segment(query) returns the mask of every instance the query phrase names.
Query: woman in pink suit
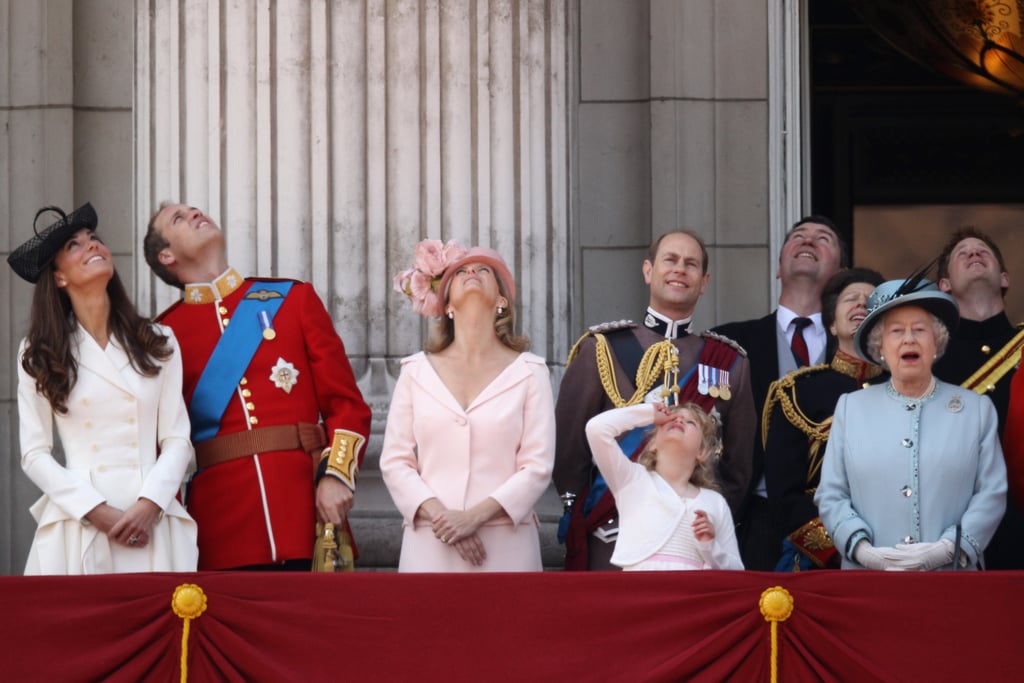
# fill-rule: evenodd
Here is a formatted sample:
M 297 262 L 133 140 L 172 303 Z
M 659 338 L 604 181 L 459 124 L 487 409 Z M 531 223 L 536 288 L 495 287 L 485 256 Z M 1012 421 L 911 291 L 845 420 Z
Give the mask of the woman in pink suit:
M 495 251 L 479 246 L 466 250 L 455 242 L 423 241 L 416 248 L 416 266 L 395 277 L 395 289 L 410 297 L 417 312 L 435 319 L 426 350 L 404 359 L 391 402 L 380 461 L 384 481 L 403 519 L 404 532 L 398 571 L 411 572 L 541 571 L 538 519 L 532 509 L 549 484 L 553 461 L 555 426 L 549 374 L 544 359 L 525 351 L 529 340 L 513 334 L 515 285 L 506 263 Z

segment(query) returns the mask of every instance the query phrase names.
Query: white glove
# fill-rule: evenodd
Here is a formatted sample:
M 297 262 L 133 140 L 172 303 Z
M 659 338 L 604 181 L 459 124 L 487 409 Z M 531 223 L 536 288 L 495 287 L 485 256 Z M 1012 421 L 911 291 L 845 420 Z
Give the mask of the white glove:
M 954 547 L 952 542 L 947 539 L 942 539 L 939 541 L 930 543 L 898 544 L 893 548 L 884 550 L 881 556 L 893 567 L 913 571 L 930 571 L 952 563 Z
M 876 548 L 866 539 L 861 539 L 855 546 L 853 554 L 853 559 L 859 564 L 868 569 L 879 570 L 899 570 L 899 568 L 892 566 L 885 556 L 885 553 L 894 549 L 888 547 Z

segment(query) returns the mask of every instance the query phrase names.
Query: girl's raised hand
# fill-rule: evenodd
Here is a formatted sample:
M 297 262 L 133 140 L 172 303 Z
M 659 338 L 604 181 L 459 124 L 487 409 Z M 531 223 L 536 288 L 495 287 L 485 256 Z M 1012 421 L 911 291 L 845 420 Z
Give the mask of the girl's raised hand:
M 662 403 L 653 403 L 654 411 L 654 418 L 653 423 L 655 426 L 659 426 L 668 422 L 673 419 L 674 416 L 669 412 L 669 408 Z

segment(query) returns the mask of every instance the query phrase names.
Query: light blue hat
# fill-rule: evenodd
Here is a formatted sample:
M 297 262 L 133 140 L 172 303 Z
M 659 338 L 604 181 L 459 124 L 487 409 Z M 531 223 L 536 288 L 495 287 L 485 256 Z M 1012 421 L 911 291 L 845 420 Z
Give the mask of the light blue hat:
M 951 333 L 955 331 L 959 323 L 959 308 L 955 299 L 949 294 L 941 291 L 935 283 L 917 275 L 905 280 L 893 280 L 885 282 L 875 288 L 869 297 L 866 305 L 867 315 L 856 330 L 854 341 L 856 351 L 862 358 L 872 363 L 879 364 L 881 359 L 872 357 L 869 353 L 867 343 L 872 329 L 884 316 L 889 311 L 902 306 L 911 305 L 922 307 L 937 317 Z

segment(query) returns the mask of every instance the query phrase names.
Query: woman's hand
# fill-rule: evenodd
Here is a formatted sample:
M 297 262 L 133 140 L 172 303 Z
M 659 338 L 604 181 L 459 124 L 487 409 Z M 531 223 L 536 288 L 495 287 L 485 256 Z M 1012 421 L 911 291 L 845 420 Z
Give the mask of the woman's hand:
M 470 510 L 462 511 L 446 509 L 432 520 L 432 528 L 435 536 L 444 543 L 452 544 L 474 535 L 484 521 Z
M 454 547 L 462 559 L 474 566 L 481 566 L 486 558 L 486 552 L 479 536 L 474 534 L 450 544 Z
M 127 546 L 135 548 L 143 548 L 147 546 L 150 539 L 150 531 L 160 517 L 162 510 L 157 504 L 146 498 L 140 498 L 129 507 L 108 533 L 108 537 L 112 540 Z
M 442 512 L 446 510 L 443 504 L 436 497 L 432 497 L 423 502 L 418 508 L 413 521 L 428 523 L 432 523 L 435 518 Z
M 693 531 L 695 536 L 698 541 L 712 541 L 715 537 L 715 531 L 714 526 L 708 517 L 706 512 L 702 510 L 695 510 L 695 519 L 692 525 Z
M 94 508 L 85 515 L 85 519 L 94 526 L 101 532 L 109 535 L 110 530 L 120 519 L 124 513 L 123 511 L 106 503 L 101 503 Z

